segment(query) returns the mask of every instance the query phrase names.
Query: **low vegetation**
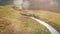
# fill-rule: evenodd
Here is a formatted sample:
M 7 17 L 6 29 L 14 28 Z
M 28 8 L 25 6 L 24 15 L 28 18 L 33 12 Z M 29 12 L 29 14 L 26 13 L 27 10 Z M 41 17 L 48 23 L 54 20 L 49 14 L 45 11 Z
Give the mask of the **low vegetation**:
M 0 25 L 0 34 L 51 34 L 47 28 L 41 24 L 40 24 L 34 20 L 30 18 L 27 16 L 22 15 L 18 14 L 21 13 L 17 11 L 12 8 L 12 6 L 0 6 L 0 23 L 3 23 Z M 1 22 L 1 21 L 2 21 L 3 22 Z M 1 26 L 2 26 L 2 27 L 1 28 Z
M 60 13 L 52 11 L 40 10 L 27 10 L 28 12 L 24 14 L 32 14 L 38 17 L 39 19 L 44 21 L 55 28 L 59 33 L 60 31 Z

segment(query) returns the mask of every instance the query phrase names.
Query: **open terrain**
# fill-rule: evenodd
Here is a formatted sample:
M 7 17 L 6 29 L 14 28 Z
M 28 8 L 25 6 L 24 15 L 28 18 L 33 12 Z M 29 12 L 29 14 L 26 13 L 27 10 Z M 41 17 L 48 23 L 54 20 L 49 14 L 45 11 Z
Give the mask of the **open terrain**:
M 34 20 L 30 18 L 29 17 L 29 16 L 20 15 L 20 13 L 24 13 L 20 11 L 20 12 L 16 10 L 13 9 L 12 6 L 0 6 L 0 24 L 1 22 L 0 27 L 0 34 L 51 34 L 47 28 L 41 24 L 40 24 Z
M 42 10 L 26 10 L 26 14 L 25 12 L 21 12 L 24 14 L 31 15 L 31 16 L 35 16 L 37 18 L 46 22 L 56 29 L 56 30 L 60 32 L 60 13 L 52 11 Z

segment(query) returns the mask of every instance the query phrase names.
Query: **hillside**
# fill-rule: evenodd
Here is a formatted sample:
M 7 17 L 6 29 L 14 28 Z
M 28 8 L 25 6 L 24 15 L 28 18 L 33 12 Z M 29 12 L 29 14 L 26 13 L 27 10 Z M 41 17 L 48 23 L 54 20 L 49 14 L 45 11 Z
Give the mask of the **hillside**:
M 60 13 L 52 11 L 42 10 L 26 10 L 26 12 L 21 12 L 24 14 L 25 14 L 29 15 L 34 16 L 34 15 L 41 20 L 45 21 L 46 22 L 52 26 L 58 31 L 60 32 Z
M 0 6 L 0 34 L 50 34 L 49 30 L 44 26 L 41 24 L 40 24 L 34 20 L 28 17 L 29 16 L 20 15 L 20 12 L 22 13 L 24 12 L 20 11 L 19 13 L 19 11 L 13 9 L 12 6 L 8 5 L 9 6 Z

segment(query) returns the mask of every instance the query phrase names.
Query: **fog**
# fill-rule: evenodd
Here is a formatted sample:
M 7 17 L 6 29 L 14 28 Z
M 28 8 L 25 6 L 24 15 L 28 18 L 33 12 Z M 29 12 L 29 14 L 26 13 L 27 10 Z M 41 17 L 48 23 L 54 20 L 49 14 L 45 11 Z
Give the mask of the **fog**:
M 59 5 L 60 1 L 60 0 L 51 0 L 47 1 L 47 0 L 46 1 L 42 0 L 44 1 L 34 0 L 30 0 L 30 4 L 29 9 L 37 10 L 35 9 L 39 10 L 37 9 L 44 9 L 51 10 L 60 8 L 60 3 Z
M 60 0 L 23 0 L 25 1 L 21 0 L 16 0 L 18 1 L 14 0 L 0 0 L 0 5 L 7 5 L 12 4 L 21 5 L 23 3 L 23 7 L 26 9 L 33 10 L 42 10 L 40 9 L 47 10 L 56 10 L 54 11 L 58 10 L 59 12 L 60 8 Z M 23 1 L 23 2 L 22 2 L 22 1 Z

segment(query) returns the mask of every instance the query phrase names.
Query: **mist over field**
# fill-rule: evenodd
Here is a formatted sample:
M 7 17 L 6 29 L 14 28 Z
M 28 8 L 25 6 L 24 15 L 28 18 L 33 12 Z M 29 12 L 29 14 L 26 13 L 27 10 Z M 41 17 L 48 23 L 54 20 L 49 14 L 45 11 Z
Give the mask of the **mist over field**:
M 24 0 L 23 5 L 23 6 L 25 9 L 34 10 L 39 10 L 43 9 L 44 10 L 59 10 L 60 8 L 60 0 Z M 17 4 L 21 3 L 20 4 L 22 3 L 21 0 L 9 0 L 0 0 L 0 5 L 4 5 L 15 4 L 13 3 Z M 16 2 L 13 2 L 15 1 L 17 1 Z M 21 2 L 17 2 L 18 1 L 19 1 Z
M 39 10 L 43 9 L 44 10 L 56 10 L 60 9 L 60 3 L 59 5 L 60 1 L 60 0 L 48 0 L 42 1 L 44 0 L 40 1 L 42 0 L 30 0 L 30 5 L 29 9 L 33 10 L 37 10 L 35 9 Z

